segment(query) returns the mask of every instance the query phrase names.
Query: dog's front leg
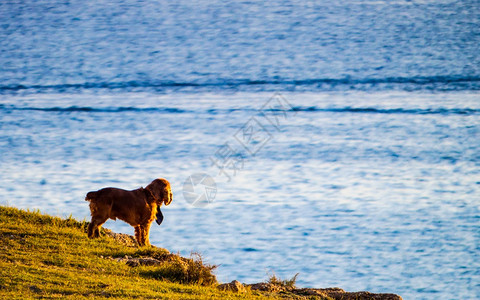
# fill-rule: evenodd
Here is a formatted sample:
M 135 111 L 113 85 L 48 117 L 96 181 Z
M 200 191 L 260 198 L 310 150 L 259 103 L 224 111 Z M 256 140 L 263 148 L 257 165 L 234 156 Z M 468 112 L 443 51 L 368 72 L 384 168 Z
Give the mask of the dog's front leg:
M 142 226 L 138 225 L 134 227 L 135 231 L 135 238 L 137 242 L 140 246 L 142 245 L 141 238 L 142 234 L 141 233 L 142 229 L 141 231 L 141 227 Z
M 140 246 L 150 246 L 149 237 L 149 229 L 150 231 L 151 222 L 145 224 L 143 224 L 139 226 L 139 241 Z

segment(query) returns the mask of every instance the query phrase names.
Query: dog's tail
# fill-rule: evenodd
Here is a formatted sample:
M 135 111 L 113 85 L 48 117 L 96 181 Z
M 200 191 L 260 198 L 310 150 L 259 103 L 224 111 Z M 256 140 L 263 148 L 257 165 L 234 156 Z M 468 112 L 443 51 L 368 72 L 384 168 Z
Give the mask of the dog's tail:
M 85 201 L 89 201 L 96 200 L 97 196 L 97 192 L 88 192 L 85 198 Z

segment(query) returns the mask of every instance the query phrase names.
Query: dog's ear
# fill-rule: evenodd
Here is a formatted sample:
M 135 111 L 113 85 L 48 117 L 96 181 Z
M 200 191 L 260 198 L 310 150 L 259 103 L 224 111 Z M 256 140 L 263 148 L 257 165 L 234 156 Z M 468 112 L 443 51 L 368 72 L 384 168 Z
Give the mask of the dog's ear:
M 165 203 L 165 205 L 169 205 L 171 203 L 172 199 L 172 195 L 171 191 L 170 184 L 167 180 L 163 179 L 156 179 L 145 188 L 150 191 L 154 197 L 156 199 L 161 202 L 158 204 Z
M 165 205 L 169 205 L 172 201 L 173 200 L 172 193 L 170 185 L 167 180 L 167 183 L 164 190 L 164 200 Z
M 163 193 L 163 197 L 161 198 L 165 205 L 169 205 L 172 201 L 172 193 L 171 189 L 170 184 L 166 179 L 158 179 L 162 181 L 164 185 L 162 193 Z

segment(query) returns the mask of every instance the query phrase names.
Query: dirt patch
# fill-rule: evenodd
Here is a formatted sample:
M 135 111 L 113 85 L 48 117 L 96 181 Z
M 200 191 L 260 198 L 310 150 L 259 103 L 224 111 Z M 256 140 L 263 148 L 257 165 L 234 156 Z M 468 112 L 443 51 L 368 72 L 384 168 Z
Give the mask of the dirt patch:
M 238 293 L 244 293 L 247 291 L 243 284 L 236 280 L 231 281 L 233 282 L 218 285 L 217 287 L 219 290 L 230 291 Z
M 104 234 L 111 237 L 116 241 L 126 246 L 133 247 L 138 247 L 138 244 L 134 237 L 128 234 L 116 233 L 108 229 L 104 228 L 103 229 Z

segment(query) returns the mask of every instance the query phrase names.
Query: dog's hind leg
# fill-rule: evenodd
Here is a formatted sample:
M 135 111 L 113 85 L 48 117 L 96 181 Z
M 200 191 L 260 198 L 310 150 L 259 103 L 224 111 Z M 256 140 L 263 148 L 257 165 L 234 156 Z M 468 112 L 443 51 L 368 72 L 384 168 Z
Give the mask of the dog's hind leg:
M 88 237 L 91 238 L 99 237 L 99 230 L 102 225 L 106 222 L 108 218 L 96 216 L 92 216 L 91 222 L 90 223 L 88 227 L 87 234 L 88 232 Z
M 90 223 L 88 227 L 87 233 L 89 238 L 99 237 L 99 232 L 100 234 L 99 228 L 108 220 L 109 214 L 111 208 L 101 203 L 97 203 L 96 201 L 91 201 L 89 206 L 90 208 L 92 218 Z M 87 194 L 87 198 L 89 196 L 88 195 L 92 194 L 92 192 Z

